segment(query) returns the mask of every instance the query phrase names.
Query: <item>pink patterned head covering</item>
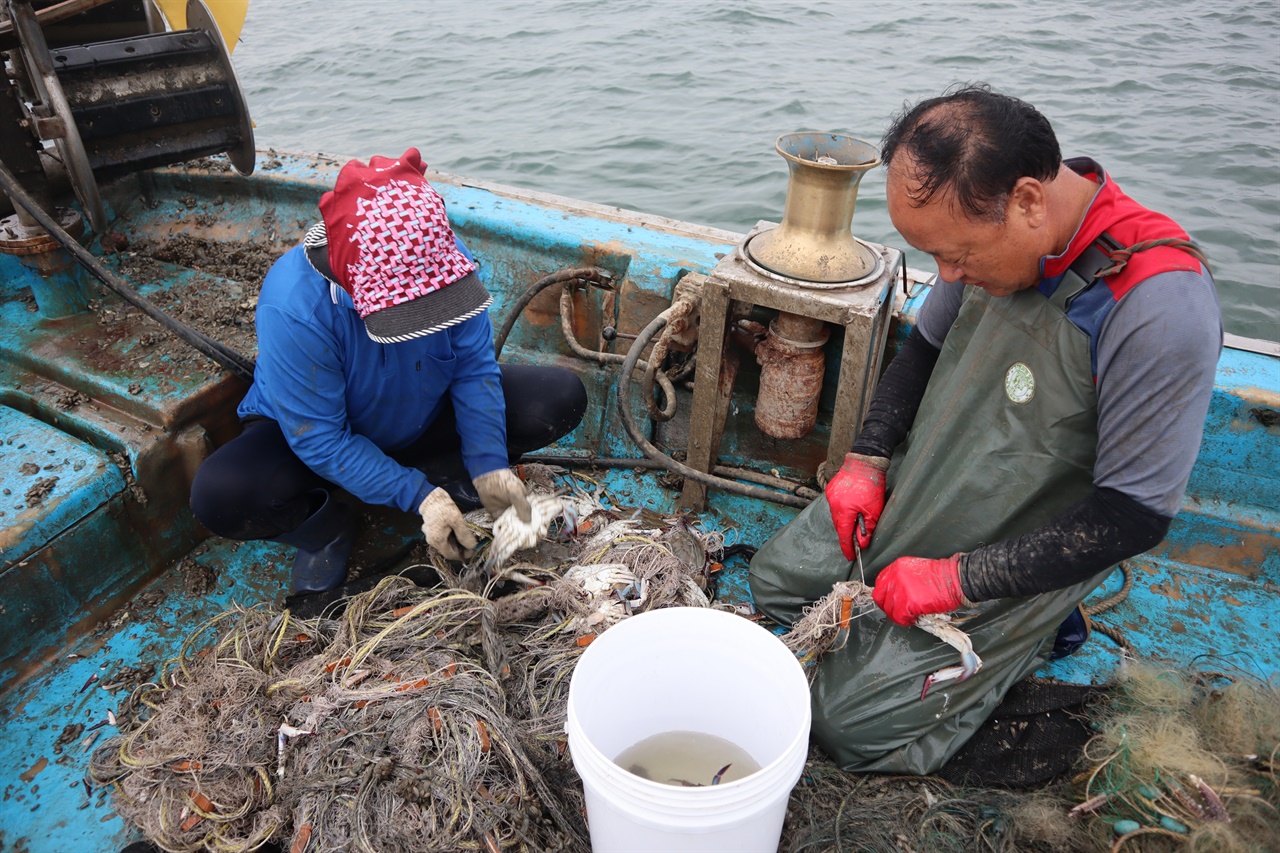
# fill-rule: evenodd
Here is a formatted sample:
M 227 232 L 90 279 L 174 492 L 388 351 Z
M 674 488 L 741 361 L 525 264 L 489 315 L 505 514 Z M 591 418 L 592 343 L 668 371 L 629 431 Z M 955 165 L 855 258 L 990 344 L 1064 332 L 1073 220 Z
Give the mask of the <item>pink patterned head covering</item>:
M 417 148 L 409 148 L 398 160 L 374 155 L 368 165 L 353 159 L 341 169 L 334 190 L 323 195 L 319 204 L 324 223 L 328 265 L 337 284 L 349 293 L 371 339 L 388 344 L 430 334 L 476 316 L 492 302 L 478 279 L 475 265 L 459 250 L 441 197 L 423 177 L 426 167 Z M 311 249 L 320 246 L 314 229 L 307 242 Z

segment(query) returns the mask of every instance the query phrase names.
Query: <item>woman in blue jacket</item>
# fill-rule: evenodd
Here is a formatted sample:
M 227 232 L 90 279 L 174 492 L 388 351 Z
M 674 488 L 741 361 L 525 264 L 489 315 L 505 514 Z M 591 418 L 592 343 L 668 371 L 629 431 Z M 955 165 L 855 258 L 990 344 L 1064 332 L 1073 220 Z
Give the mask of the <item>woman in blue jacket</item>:
M 549 444 L 578 426 L 586 408 L 586 391 L 577 376 L 564 368 L 496 364 L 488 308 L 492 300 L 479 280 L 474 261 L 449 224 L 442 200 L 426 180 L 419 152 L 411 148 L 399 159 L 373 157 L 368 165 L 353 160 L 341 169 L 335 188 L 319 201 L 323 221 L 311 229 L 302 245 L 284 254 L 266 275 L 256 311 L 258 357 L 254 382 L 238 410 L 245 431 L 211 455 L 197 472 L 192 491 L 192 511 L 214 533 L 232 539 L 272 539 L 298 547 L 293 570 L 293 592 L 321 591 L 343 584 L 354 536 L 351 510 L 331 496 L 338 486 L 361 500 L 421 514 L 425 539 L 449 559 L 461 559 L 476 543 L 461 514 L 482 505 L 495 516 L 513 505 L 526 520 L 529 512 L 523 484 L 508 466 L 520 454 Z

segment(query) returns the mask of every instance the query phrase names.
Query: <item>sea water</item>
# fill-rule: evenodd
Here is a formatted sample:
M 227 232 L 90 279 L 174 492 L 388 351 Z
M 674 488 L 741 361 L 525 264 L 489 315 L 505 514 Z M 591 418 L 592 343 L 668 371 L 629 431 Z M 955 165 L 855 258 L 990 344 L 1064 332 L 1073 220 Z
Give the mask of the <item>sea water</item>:
M 734 781 L 759 771 L 761 767 L 746 750 L 729 740 L 707 733 L 687 731 L 671 731 L 656 734 L 639 741 L 619 754 L 614 760 L 617 765 L 642 778 L 674 786 L 697 787 Z
M 1250 337 L 1280 339 L 1280 24 L 1276 0 L 1180 0 L 1155 6 L 1148 0 L 915 0 L 909 3 L 875 3 L 864 0 L 755 0 L 637 3 L 626 0 L 385 0 L 352 4 L 311 0 L 254 0 L 233 57 L 261 146 L 366 158 L 418 146 L 433 169 L 747 233 L 759 220 L 780 221 L 787 184 L 787 164 L 772 148 L 778 135 L 801 130 L 834 131 L 877 142 L 896 110 L 958 82 L 983 81 L 1034 104 L 1053 124 L 1065 156 L 1092 156 L 1136 200 L 1177 220 L 1207 250 L 1219 288 L 1227 331 Z M 862 182 L 852 231 L 863 239 L 907 249 L 909 265 L 931 273 L 932 260 L 907 246 L 888 219 L 882 169 L 875 169 Z

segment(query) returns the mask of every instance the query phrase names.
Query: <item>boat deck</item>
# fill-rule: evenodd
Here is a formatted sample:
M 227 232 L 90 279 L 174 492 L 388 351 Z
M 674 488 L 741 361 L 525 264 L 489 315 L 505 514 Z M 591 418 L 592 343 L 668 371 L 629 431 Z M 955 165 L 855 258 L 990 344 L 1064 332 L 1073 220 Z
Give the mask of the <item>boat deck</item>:
M 107 725 L 90 732 L 132 687 L 154 676 L 154 668 L 177 654 L 185 637 L 203 621 L 234 606 L 283 605 L 292 554 L 289 548 L 272 543 L 238 543 L 212 538 L 154 579 L 114 615 L 65 648 L 37 674 L 0 697 L 0 713 L 7 720 L 0 761 L 12 770 L 3 787 L 3 847 L 28 851 L 117 850 L 139 837 L 114 813 L 106 790 L 88 791 L 81 781 L 95 741 L 114 733 Z M 1259 589 L 1256 581 L 1145 556 L 1134 561 L 1134 585 L 1128 597 L 1099 618 L 1123 633 L 1144 655 L 1165 659 L 1173 666 L 1197 665 L 1220 670 L 1241 670 L 1267 678 L 1280 670 L 1280 622 L 1270 612 L 1280 575 L 1270 569 L 1271 594 Z M 788 508 L 755 504 L 739 497 L 712 494 L 710 511 L 701 515 L 704 526 L 728 531 L 729 540 L 755 544 L 793 512 Z M 1042 668 L 1038 675 L 1079 683 L 1110 681 L 1121 657 L 1115 642 L 1096 633 L 1077 654 Z M 637 504 L 673 512 L 677 494 L 654 484 L 654 476 L 616 470 L 598 473 L 609 491 Z M 728 562 L 720 580 L 720 598 L 745 601 L 746 562 L 738 557 Z M 363 530 L 362 543 L 381 540 L 382 556 L 397 549 L 387 542 L 412 542 L 412 532 L 388 523 L 376 531 Z M 1100 601 L 1119 588 L 1119 572 L 1090 601 Z M 403 556 L 392 569 L 413 564 Z
M 207 451 L 235 433 L 234 403 L 245 386 L 197 358 L 147 342 L 158 328 L 104 304 L 89 313 L 57 321 L 39 319 L 20 273 L 0 264 L 0 481 L 0 715 L 6 720 L 0 762 L 10 768 L 0 801 L 0 848 L 26 851 L 115 850 L 134 838 L 102 791 L 88 791 L 81 780 L 94 742 L 111 734 L 106 718 L 131 687 L 150 678 L 198 624 L 232 606 L 282 606 L 292 552 L 282 545 L 206 539 L 185 506 L 190 477 Z M 1143 657 L 1273 678 L 1280 664 L 1280 359 L 1230 348 L 1224 352 L 1203 446 L 1183 511 L 1158 549 L 1133 561 L 1129 595 L 1097 619 L 1116 629 Z M 437 181 L 460 233 L 480 259 L 499 319 L 528 283 L 558 268 L 593 264 L 609 268 L 624 285 L 619 299 L 585 298 L 577 323 L 580 339 L 595 341 L 604 323 L 633 334 L 666 304 L 676 280 L 686 271 L 708 272 L 739 236 L 669 220 L 441 176 Z M 218 169 L 172 169 L 121 180 L 108 189 L 118 228 L 132 245 L 190 237 L 251 244 L 266 257 L 288 246 L 311 224 L 320 191 L 331 183 L 336 162 L 282 156 L 278 166 L 247 182 Z M 617 421 L 613 371 L 574 359 L 559 337 L 555 293 L 535 298 L 509 342 L 504 359 L 569 365 L 583 377 L 593 404 L 581 427 L 547 452 L 574 456 L 637 457 Z M 252 289 L 237 277 L 174 261 L 149 262 L 120 253 L 108 259 L 157 301 L 166 293 L 175 312 L 213 292 L 227 304 L 224 332 L 232 335 L 252 312 Z M 803 479 L 825 452 L 824 428 L 792 447 L 762 442 L 750 419 L 753 375 L 745 363 L 721 454 L 723 462 Z M 737 542 L 760 546 L 796 510 L 714 491 L 699 524 Z M 396 512 L 367 514 L 355 563 L 367 572 L 411 566 L 417 526 Z M 597 473 L 610 492 L 627 505 L 674 513 L 679 495 L 656 474 L 626 468 Z M 1076 655 L 1045 667 L 1040 674 L 1081 684 L 1111 679 L 1121 654 L 1113 641 L 1097 634 Z M 720 596 L 746 602 L 746 562 L 735 557 L 720 575 Z M 1118 572 L 1091 600 L 1104 600 L 1120 586 Z M 679 420 L 668 427 L 669 449 L 678 449 Z M 903 309 L 901 337 L 922 296 Z

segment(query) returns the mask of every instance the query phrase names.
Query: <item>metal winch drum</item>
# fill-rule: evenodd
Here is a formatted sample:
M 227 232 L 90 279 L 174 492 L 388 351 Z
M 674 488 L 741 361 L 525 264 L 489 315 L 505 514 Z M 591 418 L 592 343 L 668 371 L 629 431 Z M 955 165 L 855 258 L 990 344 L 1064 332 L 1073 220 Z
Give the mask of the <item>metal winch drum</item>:
M 823 133 L 794 133 L 781 136 L 774 147 L 789 163 L 789 180 L 782 224 L 750 236 L 741 244 L 747 259 L 761 271 L 809 287 L 859 287 L 873 282 L 884 272 L 884 259 L 876 248 L 855 238 L 850 229 L 856 205 L 858 185 L 866 172 L 881 164 L 878 150 L 868 143 L 847 136 Z
M 84 231 L 82 215 L 71 207 L 54 207 L 54 185 L 69 182 L 93 230 L 101 235 L 107 228 L 107 216 L 97 181 L 223 152 L 237 171 L 246 175 L 254 171 L 255 155 L 252 123 L 223 39 L 214 19 L 203 0 L 188 0 L 185 12 L 188 29 L 168 32 L 150 0 L 80 0 L 37 9 L 29 0 L 2 0 L 9 20 L 0 19 L 0 49 L 5 49 L 6 73 L 0 77 L 0 159 L 27 193 L 77 240 Z M 0 253 L 16 256 L 28 273 L 40 314 L 51 319 L 72 315 L 86 308 L 89 299 L 80 268 L 30 214 L 15 205 L 16 213 L 0 220 Z M 106 32 L 122 37 L 82 43 L 84 34 Z
M 0 115 L 24 114 L 17 122 L 27 138 L 22 141 L 12 127 L 2 128 L 8 140 L 0 149 L 0 156 L 25 183 L 40 184 L 42 176 L 31 165 L 44 143 L 51 143 L 95 231 L 106 227 L 106 215 L 98 190 L 97 180 L 224 152 L 241 175 L 253 172 L 255 157 L 252 123 L 227 50 L 214 18 L 202 0 L 187 0 L 186 29 L 170 32 L 151 32 L 103 41 L 50 46 L 40 20 L 57 9 L 35 11 L 29 0 L 4 0 L 18 48 L 7 53 L 14 85 L 0 80 L 0 100 L 8 101 Z M 141 26 L 149 30 L 163 27 L 158 16 L 149 12 Z M 83 2 L 79 5 L 90 10 L 104 3 Z M 33 195 L 42 196 L 44 187 L 32 186 Z

